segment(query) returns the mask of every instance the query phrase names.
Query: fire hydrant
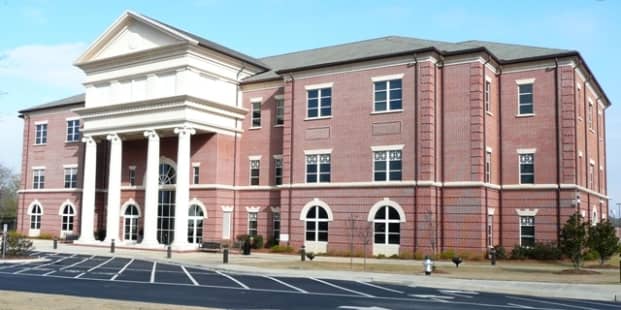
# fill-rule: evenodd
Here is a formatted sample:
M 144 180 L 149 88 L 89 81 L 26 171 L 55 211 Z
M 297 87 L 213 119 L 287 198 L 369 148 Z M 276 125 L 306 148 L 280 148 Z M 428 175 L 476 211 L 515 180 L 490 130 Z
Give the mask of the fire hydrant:
M 423 263 L 425 274 L 426 275 L 431 275 L 433 267 L 433 262 L 430 258 L 429 256 L 425 256 Z

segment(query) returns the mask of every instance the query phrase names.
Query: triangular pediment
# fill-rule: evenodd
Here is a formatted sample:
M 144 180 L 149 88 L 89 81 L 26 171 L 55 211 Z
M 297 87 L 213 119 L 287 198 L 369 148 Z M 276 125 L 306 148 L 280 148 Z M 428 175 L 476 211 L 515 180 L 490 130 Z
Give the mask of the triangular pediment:
M 138 52 L 177 44 L 185 42 L 196 43 L 193 39 L 170 28 L 156 21 L 135 13 L 127 11 L 118 18 L 77 60 L 75 64 L 79 65 L 99 60 L 112 58 L 124 55 Z

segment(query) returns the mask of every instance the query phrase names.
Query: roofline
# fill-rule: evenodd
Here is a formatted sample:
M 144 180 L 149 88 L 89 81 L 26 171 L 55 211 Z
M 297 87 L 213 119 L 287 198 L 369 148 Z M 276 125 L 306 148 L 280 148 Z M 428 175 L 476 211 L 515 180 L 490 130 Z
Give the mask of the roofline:
M 24 114 L 32 112 L 45 110 L 58 108 L 70 106 L 74 105 L 83 104 L 86 102 L 84 101 L 75 101 L 77 102 L 68 103 L 57 105 L 46 107 L 42 107 L 36 108 L 38 107 L 28 108 L 23 110 L 19 110 L 18 113 L 20 114 L 19 117 L 22 117 L 23 115 Z

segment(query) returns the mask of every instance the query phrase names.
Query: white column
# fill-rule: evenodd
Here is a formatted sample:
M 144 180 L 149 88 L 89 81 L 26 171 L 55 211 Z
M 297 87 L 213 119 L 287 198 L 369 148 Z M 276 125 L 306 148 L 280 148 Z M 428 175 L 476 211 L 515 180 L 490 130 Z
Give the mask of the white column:
M 81 226 L 79 242 L 84 243 L 91 243 L 95 242 L 93 229 L 94 225 L 95 194 L 96 190 L 96 168 L 97 146 L 96 141 L 90 136 L 85 136 L 82 140 L 85 144 L 85 155 L 84 162 L 82 202 L 81 219 Z
M 157 132 L 153 130 L 143 132 L 148 141 L 146 172 L 144 183 L 145 188 L 144 216 L 143 239 L 141 244 L 145 246 L 158 246 L 157 235 L 157 216 L 158 202 L 159 180 L 159 168 L 160 146 L 160 141 Z
M 178 135 L 177 172 L 176 170 L 176 190 L 175 213 L 175 230 L 173 244 L 172 244 L 174 248 L 179 249 L 187 248 L 189 245 L 187 240 L 189 199 L 189 195 L 190 175 L 189 177 L 190 167 L 191 135 L 195 133 L 194 129 L 186 127 L 181 128 L 175 128 L 174 132 Z
M 120 220 L 119 215 L 120 209 L 121 189 L 122 155 L 122 139 L 116 134 L 109 134 L 106 139 L 110 141 L 110 154 L 108 182 L 107 213 L 106 238 L 104 242 L 109 243 L 113 238 L 117 243 L 119 240 L 119 224 Z

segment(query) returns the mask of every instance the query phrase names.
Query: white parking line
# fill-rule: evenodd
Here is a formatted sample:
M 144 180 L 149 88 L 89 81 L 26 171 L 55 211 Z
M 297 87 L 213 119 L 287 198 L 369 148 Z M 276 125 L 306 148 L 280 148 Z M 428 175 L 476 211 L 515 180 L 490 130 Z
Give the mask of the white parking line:
M 115 258 L 113 257 L 112 257 L 107 260 L 89 269 L 85 272 L 81 273 L 78 275 L 73 278 L 79 278 L 85 274 L 93 271 L 109 262 Z
M 192 282 L 194 285 L 198 286 L 199 284 L 187 270 L 185 267 L 186 266 L 181 265 L 182 270 L 183 270 L 188 277 Z
M 110 280 L 113 281 L 124 271 L 125 271 L 126 268 L 133 262 L 134 262 L 134 259 L 131 259 L 126 265 L 122 267 L 122 269 L 117 272 Z
M 218 273 L 218 274 L 228 278 L 233 281 L 239 285 L 243 288 L 246 289 L 250 289 L 250 288 L 238 280 L 229 275 L 228 275 L 216 270 L 215 272 Z
M 64 257 L 46 264 L 30 267 L 22 269 L 13 273 L 14 274 L 18 274 L 29 270 L 43 267 L 51 265 L 65 260 L 76 256 L 78 254 L 75 254 L 70 256 Z
M 62 271 L 71 268 L 87 261 L 95 257 L 95 255 L 92 256 L 87 258 L 82 259 L 82 260 L 70 265 L 60 268 L 59 271 Z
M 514 296 L 506 296 L 507 298 L 534 302 L 548 304 L 556 305 L 573 308 L 579 309 L 590 310 L 597 310 L 597 308 L 584 307 L 554 302 L 541 300 L 535 299 L 526 298 Z
M 399 294 L 405 294 L 405 292 L 397 290 L 384 287 L 367 282 L 361 281 L 355 281 L 358 283 L 372 287 L 382 290 Z
M 150 283 L 154 283 L 155 281 L 155 275 L 156 267 L 157 263 L 155 262 L 153 262 L 153 266 L 151 272 L 150 279 Z
M 266 275 L 263 277 L 265 277 L 283 285 L 288 287 L 305 294 L 308 294 L 308 292 L 300 288 L 294 286 L 290 284 L 275 278 Z
M 321 283 L 338 289 L 350 292 L 356 294 L 366 297 L 374 298 L 375 296 L 361 292 L 339 286 L 329 282 L 318 279 L 311 277 L 307 277 L 310 279 Z

